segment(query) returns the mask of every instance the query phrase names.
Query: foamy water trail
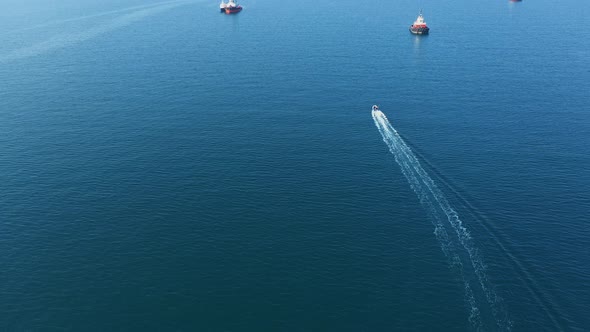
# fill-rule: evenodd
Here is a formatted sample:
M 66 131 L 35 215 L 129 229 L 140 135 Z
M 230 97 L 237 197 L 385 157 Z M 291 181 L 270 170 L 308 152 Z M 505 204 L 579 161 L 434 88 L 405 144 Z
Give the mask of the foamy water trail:
M 191 3 L 193 1 L 174 1 L 134 11 L 130 13 L 119 16 L 103 24 L 81 31 L 70 33 L 56 35 L 45 41 L 29 46 L 17 49 L 4 55 L 0 55 L 0 64 L 24 58 L 38 56 L 55 50 L 69 47 L 115 30 L 119 29 L 157 14 L 179 6 Z
M 178 3 L 184 0 L 172 0 L 170 1 L 166 1 L 134 6 L 108 11 L 93 14 L 58 20 L 53 21 L 23 28 L 12 30 L 5 33 L 5 34 L 9 34 L 38 29 L 67 23 L 72 22 L 84 20 L 116 14 L 147 8 L 160 6 L 162 5 Z
M 502 253 L 506 255 L 508 260 L 513 266 L 515 272 L 519 274 L 525 288 L 527 288 L 533 298 L 549 319 L 553 326 L 546 328 L 555 331 L 563 331 L 564 329 L 559 321 L 562 318 L 566 317 L 567 313 L 560 310 L 552 305 L 551 297 L 540 286 L 536 281 L 531 273 L 512 253 L 507 246 L 503 239 L 506 235 L 499 234 L 498 230 L 490 227 L 492 223 L 485 214 L 481 213 L 468 199 L 464 197 L 465 193 L 462 193 L 455 188 L 444 175 L 440 174 L 434 166 L 417 151 L 417 148 L 405 139 L 406 144 L 412 148 L 414 154 L 426 165 L 429 170 L 437 176 L 437 181 L 450 191 L 467 212 L 471 214 L 487 232 L 491 240 L 493 240 Z
M 435 229 L 434 233 L 441 245 L 442 250 L 447 257 L 453 269 L 457 271 L 464 284 L 465 298 L 469 308 L 469 321 L 475 329 L 485 331 L 491 330 L 510 331 L 511 323 L 499 299 L 488 279 L 483 261 L 473 243 L 473 239 L 456 212 L 451 206 L 443 193 L 424 169 L 413 152 L 391 125 L 386 116 L 380 111 L 373 111 L 372 114 L 375 124 L 411 187 L 430 216 Z

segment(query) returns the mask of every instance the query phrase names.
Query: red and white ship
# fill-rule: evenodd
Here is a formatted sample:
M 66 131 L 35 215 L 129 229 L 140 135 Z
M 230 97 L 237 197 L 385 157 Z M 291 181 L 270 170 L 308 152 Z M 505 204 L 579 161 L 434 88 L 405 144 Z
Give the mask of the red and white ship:
M 220 6 L 220 11 L 223 13 L 228 14 L 232 14 L 240 12 L 242 10 L 242 6 L 236 3 L 235 0 L 229 0 L 227 3 L 222 0 Z
M 410 32 L 414 34 L 420 35 L 429 33 L 429 28 L 424 20 L 422 13 L 422 11 L 420 11 L 420 13 L 418 17 L 414 23 L 410 27 Z

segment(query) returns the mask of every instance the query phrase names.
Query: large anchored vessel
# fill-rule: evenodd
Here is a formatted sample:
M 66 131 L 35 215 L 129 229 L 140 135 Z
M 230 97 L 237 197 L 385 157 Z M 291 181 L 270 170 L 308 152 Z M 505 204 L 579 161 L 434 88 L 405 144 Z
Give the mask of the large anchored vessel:
M 409 29 L 411 33 L 418 35 L 427 34 L 429 33 L 429 28 L 424 20 L 422 13 L 422 11 L 420 11 L 420 13 L 418 17 L 415 22 L 411 25 Z
M 223 13 L 228 14 L 232 14 L 240 12 L 242 10 L 242 6 L 236 3 L 235 0 L 229 0 L 227 3 L 222 0 L 220 6 L 220 11 Z

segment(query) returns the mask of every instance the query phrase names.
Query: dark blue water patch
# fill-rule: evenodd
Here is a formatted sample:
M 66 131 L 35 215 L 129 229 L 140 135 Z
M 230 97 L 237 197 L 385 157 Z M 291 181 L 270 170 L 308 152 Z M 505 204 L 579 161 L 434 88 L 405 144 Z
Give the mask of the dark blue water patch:
M 442 3 L 428 2 L 421 5 L 433 34 L 418 39 L 406 30 L 420 10 L 413 3 L 398 0 L 395 11 L 374 10 L 393 3 L 311 2 L 286 3 L 280 16 L 270 1 L 248 1 L 243 12 L 233 17 L 217 13 L 217 3 L 196 2 L 113 27 L 113 20 L 135 12 L 137 1 L 43 5 L 31 2 L 6 7 L 5 31 L 52 23 L 41 29 L 1 35 L 2 55 L 52 39 L 65 41 L 87 31 L 104 31 L 2 64 L 0 140 L 0 208 L 2 219 L 1 325 L 10 330 L 143 330 L 147 329 L 202 330 L 470 330 L 463 288 L 440 249 L 428 217 L 371 123 L 369 107 L 378 102 L 464 220 L 487 264 L 487 274 L 516 329 L 585 329 L 588 295 L 588 235 L 585 219 L 590 181 L 584 167 L 588 162 L 588 71 L 584 69 L 589 47 L 585 29 L 570 35 L 564 22 L 582 23 L 584 6 L 571 0 L 557 6 L 531 2 Z M 477 22 L 477 34 L 469 29 Z

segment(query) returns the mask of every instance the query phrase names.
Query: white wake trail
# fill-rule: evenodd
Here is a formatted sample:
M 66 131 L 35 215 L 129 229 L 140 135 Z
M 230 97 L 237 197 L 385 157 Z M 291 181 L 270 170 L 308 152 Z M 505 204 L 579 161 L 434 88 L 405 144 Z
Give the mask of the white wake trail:
M 128 7 L 92 14 L 80 16 L 64 19 L 52 21 L 49 22 L 27 27 L 17 29 L 6 32 L 5 34 L 11 34 L 26 31 L 38 29 L 58 25 L 84 20 L 100 17 L 143 9 L 148 8 L 155 7 L 168 4 L 172 4 L 182 2 L 182 0 L 173 0 L 169 1 L 166 1 L 134 6 Z
M 474 244 L 470 234 L 461 221 L 457 212 L 453 209 L 445 196 L 421 165 L 416 156 L 393 127 L 383 113 L 377 110 L 372 112 L 373 119 L 383 139 L 421 203 L 429 214 L 435 229 L 434 233 L 441 245 L 442 250 L 449 260 L 450 264 L 458 271 L 464 283 L 466 300 L 470 307 L 469 321 L 478 330 L 495 330 L 510 331 L 511 323 L 501 305 L 501 301 L 495 293 L 487 277 L 484 264 Z
M 146 18 L 182 5 L 188 4 L 194 1 L 172 1 L 166 3 L 138 10 L 132 12 L 113 19 L 107 23 L 85 30 L 77 32 L 57 35 L 45 41 L 26 47 L 15 50 L 5 55 L 0 55 L 0 64 L 7 62 L 40 55 L 59 49 L 63 49 L 96 37 L 132 24 Z

